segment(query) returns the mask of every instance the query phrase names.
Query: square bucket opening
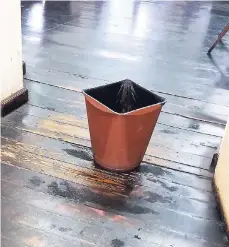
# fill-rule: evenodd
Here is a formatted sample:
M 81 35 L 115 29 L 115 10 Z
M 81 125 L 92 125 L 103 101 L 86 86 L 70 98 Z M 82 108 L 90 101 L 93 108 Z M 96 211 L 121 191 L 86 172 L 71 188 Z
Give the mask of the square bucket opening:
M 156 104 L 165 102 L 165 99 L 146 89 L 142 87 L 130 80 L 126 79 L 126 80 L 121 81 L 103 86 L 98 87 L 90 89 L 84 90 L 85 93 L 98 101 L 113 111 L 117 113 L 125 113 Z

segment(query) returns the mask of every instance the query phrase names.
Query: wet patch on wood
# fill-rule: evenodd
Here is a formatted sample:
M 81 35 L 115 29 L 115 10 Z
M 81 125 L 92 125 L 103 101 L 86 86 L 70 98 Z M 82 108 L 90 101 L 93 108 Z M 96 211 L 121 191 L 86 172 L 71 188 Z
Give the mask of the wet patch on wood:
M 92 161 L 93 161 L 93 157 L 92 156 L 90 151 L 90 153 L 86 151 L 86 150 L 82 148 L 79 151 L 79 147 L 78 149 L 63 149 L 66 153 L 73 156 L 78 158 L 82 158 L 83 160 Z
M 114 247 L 124 247 L 125 243 L 122 241 L 118 239 L 114 239 L 111 241 L 111 245 Z

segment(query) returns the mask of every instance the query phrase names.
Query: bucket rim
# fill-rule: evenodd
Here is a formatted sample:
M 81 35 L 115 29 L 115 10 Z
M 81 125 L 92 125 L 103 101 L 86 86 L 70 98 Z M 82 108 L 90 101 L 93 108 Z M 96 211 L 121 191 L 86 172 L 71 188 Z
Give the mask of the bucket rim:
M 86 91 L 94 89 L 104 88 L 103 87 L 111 85 L 120 83 L 125 80 L 121 80 L 123 81 L 120 81 L 103 85 L 96 87 L 85 89 L 82 90 L 82 93 L 88 97 L 92 99 L 109 110 L 113 113 L 117 114 L 118 115 L 128 115 L 134 112 L 140 111 L 141 110 L 146 109 L 150 107 L 159 105 L 163 106 L 167 101 L 165 98 L 158 95 L 152 91 L 147 89 L 132 81 L 131 82 L 137 86 L 150 93 L 154 95 L 155 96 L 159 97 L 162 101 L 156 104 L 152 104 L 147 106 L 136 109 L 128 112 L 122 113 L 117 112 L 108 107 L 107 106 L 96 99 L 88 94 Z

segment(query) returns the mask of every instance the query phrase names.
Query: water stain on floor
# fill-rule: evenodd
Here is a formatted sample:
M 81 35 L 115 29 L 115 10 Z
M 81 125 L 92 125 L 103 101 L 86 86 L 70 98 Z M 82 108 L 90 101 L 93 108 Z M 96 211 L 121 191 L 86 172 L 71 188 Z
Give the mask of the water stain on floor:
M 154 192 L 151 192 L 149 191 L 145 193 L 145 200 L 151 203 L 159 202 L 164 203 L 170 203 L 172 201 L 172 197 L 164 197 L 161 195 Z
M 34 176 L 29 180 L 31 184 L 35 187 L 39 187 L 40 185 L 45 183 L 45 181 L 44 181 L 37 176 Z
M 189 125 L 189 128 L 196 130 L 198 130 L 200 128 L 199 124 L 195 123 L 193 123 Z
M 164 129 L 165 130 L 160 130 L 160 132 L 167 134 L 176 134 L 176 132 L 170 130 Z
M 159 214 L 159 213 L 152 209 L 142 206 L 136 205 L 136 204 L 135 200 L 130 201 L 132 200 L 126 201 L 125 199 L 107 195 L 99 194 L 94 193 L 90 188 L 83 188 L 79 190 L 76 190 L 78 189 L 72 187 L 68 182 L 64 181 L 59 184 L 55 181 L 51 183 L 47 186 L 47 191 L 50 195 L 63 197 L 78 203 L 82 203 L 91 202 L 96 204 L 101 205 L 107 209 L 109 212 L 110 208 L 111 208 L 118 211 L 123 213 L 146 214 L 150 213 L 153 214 Z
M 158 166 L 145 165 L 143 162 L 139 168 L 139 172 L 140 172 L 144 174 L 150 174 L 156 176 L 163 176 L 167 175 L 172 174 L 171 172 Z
M 169 186 L 164 182 L 160 180 L 152 178 L 148 178 L 148 180 L 154 182 L 154 183 L 158 183 L 162 185 L 162 187 L 172 192 L 176 191 L 179 189 L 177 187 L 173 186 Z
M 126 244 L 124 242 L 118 239 L 113 239 L 111 242 L 111 246 L 114 247 L 122 247 Z
M 68 154 L 77 158 L 78 158 L 89 161 L 93 161 L 93 159 L 92 155 L 85 150 L 81 149 L 82 150 L 76 149 L 65 149 L 62 151 L 64 151 Z

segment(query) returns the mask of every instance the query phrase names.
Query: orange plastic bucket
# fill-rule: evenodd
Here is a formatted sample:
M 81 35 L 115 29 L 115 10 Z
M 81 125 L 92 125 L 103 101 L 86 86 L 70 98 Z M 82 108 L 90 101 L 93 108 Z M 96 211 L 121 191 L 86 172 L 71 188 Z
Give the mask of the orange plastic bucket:
M 129 171 L 134 169 L 140 165 L 146 150 L 161 110 L 162 106 L 165 102 L 165 99 L 147 90 L 135 83 L 131 82 L 134 88 L 136 96 L 136 103 L 132 111 L 121 113 L 120 104 L 117 99 L 117 95 L 122 85 L 123 81 L 120 82 L 109 84 L 108 85 L 89 89 L 83 91 L 85 97 L 92 148 L 95 163 L 109 170 L 122 171 Z

